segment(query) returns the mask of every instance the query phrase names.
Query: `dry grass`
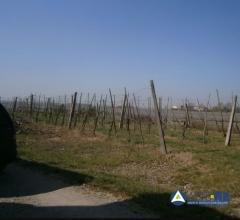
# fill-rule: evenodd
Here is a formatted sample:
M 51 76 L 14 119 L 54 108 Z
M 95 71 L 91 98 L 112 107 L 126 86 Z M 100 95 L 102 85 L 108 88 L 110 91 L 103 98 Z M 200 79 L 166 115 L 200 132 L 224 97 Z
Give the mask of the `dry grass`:
M 171 152 L 167 155 L 161 155 L 158 146 L 158 137 L 155 132 L 150 135 L 145 135 L 145 145 L 139 143 L 140 135 L 136 132 L 132 137 L 131 141 L 128 141 L 127 134 L 124 132 L 117 133 L 117 137 L 113 136 L 109 138 L 105 131 L 98 130 L 95 136 L 88 132 L 82 134 L 79 129 L 75 129 L 69 130 L 65 128 L 41 124 L 30 124 L 30 133 L 23 133 L 18 135 L 19 154 L 22 159 L 31 160 L 72 170 L 93 176 L 92 185 L 116 192 L 123 192 L 129 195 L 136 195 L 148 192 L 170 192 L 178 190 L 182 190 L 189 193 L 196 191 L 228 191 L 234 199 L 238 198 L 239 187 L 240 157 L 240 148 L 238 139 L 234 140 L 232 146 L 228 148 L 224 148 L 224 140 L 220 133 L 214 132 L 210 133 L 208 145 L 202 143 L 201 131 L 195 130 L 187 131 L 185 140 L 181 140 L 181 130 L 168 129 L 166 134 L 167 144 Z

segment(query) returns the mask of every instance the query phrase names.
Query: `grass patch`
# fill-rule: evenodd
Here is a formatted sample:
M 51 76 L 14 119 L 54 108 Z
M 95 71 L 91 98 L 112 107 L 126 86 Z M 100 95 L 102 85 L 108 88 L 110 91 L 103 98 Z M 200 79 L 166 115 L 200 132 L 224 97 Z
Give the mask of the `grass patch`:
M 97 129 L 96 136 L 86 130 L 84 134 L 77 128 L 70 131 L 63 127 L 47 125 L 41 124 L 29 124 L 29 132 L 17 134 L 18 150 L 19 157 L 24 160 L 32 161 L 91 176 L 90 185 L 134 198 L 133 200 L 142 205 L 160 214 L 164 212 L 165 217 L 169 217 L 166 213 L 173 211 L 173 207 L 169 208 L 169 193 L 177 190 L 181 190 L 186 192 L 203 191 L 213 192 L 216 191 L 228 191 L 232 198 L 238 198 L 240 189 L 239 183 L 240 163 L 240 147 L 238 139 L 234 140 L 231 147 L 224 147 L 224 139 L 220 133 L 213 131 L 209 131 L 208 143 L 203 145 L 201 131 L 194 129 L 186 131 L 186 138 L 182 140 L 180 129 L 167 128 L 165 135 L 168 147 L 171 153 L 165 156 L 160 154 L 158 145 L 159 141 L 157 134 L 157 130 L 153 127 L 150 135 L 144 129 L 144 138 L 145 144 L 141 144 L 141 138 L 138 130 L 131 132 L 131 140 L 129 140 L 127 131 L 118 132 L 116 137 L 112 134 L 109 138 L 107 129 Z M 209 211 L 192 208 L 192 213 L 198 213 L 206 211 L 205 215 L 207 217 L 214 215 L 219 217 L 219 213 L 232 214 L 231 208 L 237 204 L 233 204 L 227 208 L 219 208 L 214 211 L 208 210 Z M 185 208 L 174 211 L 177 216 L 184 216 L 188 209 Z

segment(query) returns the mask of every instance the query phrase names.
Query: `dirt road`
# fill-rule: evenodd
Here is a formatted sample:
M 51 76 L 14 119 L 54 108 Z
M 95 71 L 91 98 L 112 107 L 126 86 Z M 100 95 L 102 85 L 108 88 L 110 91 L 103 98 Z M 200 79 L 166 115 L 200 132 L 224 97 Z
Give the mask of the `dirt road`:
M 0 176 L 0 218 L 31 217 L 60 217 L 64 218 L 68 217 L 87 218 L 97 217 L 106 218 L 110 217 L 133 218 L 153 217 L 148 215 L 142 210 L 134 206 L 134 207 L 127 202 L 110 194 L 94 191 L 85 185 L 70 185 L 61 180 L 61 178 L 56 178 L 56 175 L 47 174 L 25 166 L 17 163 L 8 166 Z

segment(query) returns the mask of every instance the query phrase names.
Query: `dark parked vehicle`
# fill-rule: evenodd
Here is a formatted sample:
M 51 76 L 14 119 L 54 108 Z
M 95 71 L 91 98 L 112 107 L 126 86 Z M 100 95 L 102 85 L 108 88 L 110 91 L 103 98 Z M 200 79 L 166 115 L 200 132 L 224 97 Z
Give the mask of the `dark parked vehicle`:
M 0 104 L 0 170 L 1 170 L 9 163 L 15 160 L 16 156 L 16 147 L 15 130 L 13 122 L 11 118 L 5 108 Z

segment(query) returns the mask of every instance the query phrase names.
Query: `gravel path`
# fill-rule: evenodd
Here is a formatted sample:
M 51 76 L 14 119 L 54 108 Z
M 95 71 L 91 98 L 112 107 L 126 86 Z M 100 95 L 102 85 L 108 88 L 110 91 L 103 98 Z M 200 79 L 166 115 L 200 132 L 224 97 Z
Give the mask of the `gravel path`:
M 16 163 L 8 166 L 0 175 L 0 218 L 32 217 L 38 217 L 75 218 L 94 218 L 98 217 L 105 218 L 112 218 L 116 217 L 125 218 L 136 218 L 153 217 L 148 215 L 141 209 L 131 205 L 122 199 L 114 197 L 113 195 L 103 192 L 94 191 L 85 185 L 71 185 L 67 184 L 55 175 L 50 175 L 27 167 Z

